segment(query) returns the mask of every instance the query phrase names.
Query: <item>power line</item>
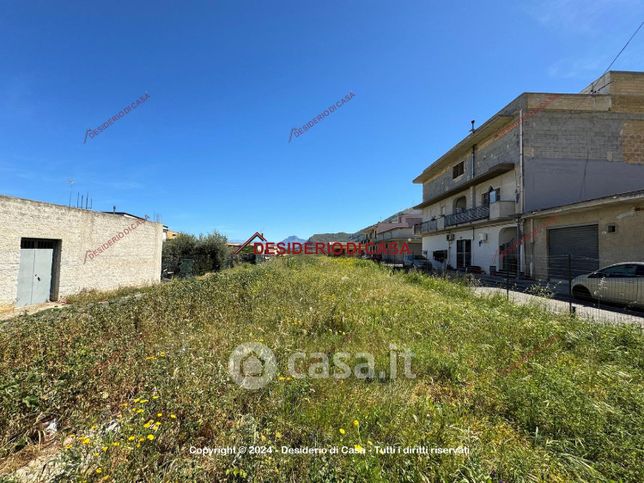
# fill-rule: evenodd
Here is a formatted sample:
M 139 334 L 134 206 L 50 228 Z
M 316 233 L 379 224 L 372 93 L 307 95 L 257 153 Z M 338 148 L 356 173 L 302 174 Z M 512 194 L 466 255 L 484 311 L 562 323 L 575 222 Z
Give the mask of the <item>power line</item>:
M 638 27 L 628 40 L 606 69 L 602 74 L 600 78 L 607 73 L 614 64 L 625 50 L 633 39 L 644 25 L 644 20 Z M 591 83 L 590 89 L 590 93 L 592 94 L 596 93 L 595 87 L 595 83 L 598 79 Z M 611 83 L 609 82 L 600 88 L 601 89 Z
M 620 56 L 627 47 L 632 40 L 637 34 L 644 24 L 644 20 L 635 31 L 623 47 L 610 64 L 604 73 L 608 72 L 612 66 Z

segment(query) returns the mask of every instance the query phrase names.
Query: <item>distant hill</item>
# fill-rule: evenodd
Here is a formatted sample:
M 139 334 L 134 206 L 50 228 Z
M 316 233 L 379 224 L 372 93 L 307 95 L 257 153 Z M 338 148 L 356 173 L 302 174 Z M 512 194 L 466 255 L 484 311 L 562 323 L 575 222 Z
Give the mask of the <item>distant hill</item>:
M 304 243 L 307 241 L 295 235 L 292 235 L 281 241 L 284 243 L 293 243 L 295 242 L 300 243 Z
M 315 234 L 310 237 L 308 241 L 311 242 L 322 242 L 326 243 L 331 242 L 341 242 L 356 241 L 356 234 L 341 232 L 337 233 L 325 233 Z

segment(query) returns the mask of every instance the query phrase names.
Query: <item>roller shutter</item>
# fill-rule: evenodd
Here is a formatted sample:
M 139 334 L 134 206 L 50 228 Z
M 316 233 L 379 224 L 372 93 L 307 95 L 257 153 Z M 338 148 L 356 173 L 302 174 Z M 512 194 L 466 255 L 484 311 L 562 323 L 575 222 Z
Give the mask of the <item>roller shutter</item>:
M 548 229 L 548 274 L 550 279 L 568 279 L 568 255 L 571 255 L 571 271 L 572 277 L 591 272 L 599 268 L 598 225 L 587 225 L 582 226 Z

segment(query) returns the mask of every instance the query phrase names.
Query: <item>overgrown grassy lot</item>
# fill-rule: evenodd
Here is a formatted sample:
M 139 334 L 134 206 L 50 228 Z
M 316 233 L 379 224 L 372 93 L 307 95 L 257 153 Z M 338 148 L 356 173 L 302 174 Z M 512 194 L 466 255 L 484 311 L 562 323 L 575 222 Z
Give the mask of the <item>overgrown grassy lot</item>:
M 58 426 L 54 441 L 59 479 L 134 481 L 184 480 L 393 481 L 560 481 L 643 480 L 643 341 L 640 329 L 592 324 L 546 314 L 537 308 L 512 306 L 500 298 L 485 300 L 474 297 L 465 286 L 414 274 L 392 273 L 364 260 L 302 257 L 274 260 L 260 266 L 236 268 L 198 280 L 173 282 L 145 291 L 138 297 L 115 298 L 110 303 L 80 302 L 69 309 L 16 318 L 0 327 L 0 469 L 9 478 L 20 462 L 39 456 L 42 429 L 55 419 Z M 373 352 L 377 369 L 389 369 L 389 345 L 411 349 L 414 380 L 403 377 L 402 363 L 398 379 L 295 379 L 286 375 L 287 359 L 292 352 Z M 228 358 L 238 343 L 258 341 L 274 350 L 281 373 L 264 388 L 251 392 L 236 385 L 228 375 Z M 469 447 L 469 455 L 425 455 L 379 454 L 373 447 L 386 446 Z M 190 447 L 274 446 L 273 453 L 202 456 L 190 453 Z M 280 446 L 365 448 L 365 454 L 283 455 Z

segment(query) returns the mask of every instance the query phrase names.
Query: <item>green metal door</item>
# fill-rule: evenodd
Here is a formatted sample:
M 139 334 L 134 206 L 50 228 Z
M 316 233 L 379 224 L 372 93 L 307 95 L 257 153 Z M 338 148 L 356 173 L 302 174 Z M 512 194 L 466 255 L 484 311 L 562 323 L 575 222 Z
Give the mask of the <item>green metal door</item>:
M 47 302 L 50 299 L 52 275 L 54 246 L 52 241 L 46 240 L 23 239 L 21 242 L 21 251 L 16 306 L 25 306 Z

